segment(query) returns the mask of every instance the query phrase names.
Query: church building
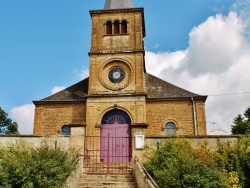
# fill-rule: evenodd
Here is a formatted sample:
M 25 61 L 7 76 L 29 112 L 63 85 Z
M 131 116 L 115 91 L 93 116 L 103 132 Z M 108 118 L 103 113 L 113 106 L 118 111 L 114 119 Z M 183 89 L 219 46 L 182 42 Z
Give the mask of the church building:
M 116 146 L 111 147 L 120 147 L 125 156 L 133 156 L 135 150 L 143 145 L 143 139 L 150 137 L 194 136 L 207 135 L 205 113 L 205 103 L 207 96 L 198 95 L 167 82 L 146 72 L 145 59 L 144 39 L 146 32 L 144 18 L 144 9 L 133 7 L 133 0 L 106 0 L 104 8 L 100 10 L 90 10 L 90 14 L 92 22 L 91 35 L 91 42 L 89 54 L 89 77 L 57 93 L 40 100 L 34 101 L 35 106 L 34 135 L 66 135 L 73 136 L 80 130 L 84 132 L 85 138 L 85 149 L 88 150 L 87 145 L 88 139 L 95 139 L 97 136 L 100 141 L 91 141 L 91 143 L 100 143 L 96 145 L 103 152 L 109 142 L 114 142 Z M 100 161 L 105 161 L 107 153 L 102 153 Z M 106 142 L 106 137 L 116 139 Z M 137 138 L 139 146 L 135 143 Z M 127 138 L 120 142 L 119 139 Z

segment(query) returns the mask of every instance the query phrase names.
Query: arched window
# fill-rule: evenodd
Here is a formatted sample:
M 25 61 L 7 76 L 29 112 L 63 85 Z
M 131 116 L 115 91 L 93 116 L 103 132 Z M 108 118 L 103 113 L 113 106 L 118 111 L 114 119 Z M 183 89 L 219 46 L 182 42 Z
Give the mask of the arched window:
M 127 32 L 127 24 L 126 20 L 123 20 L 121 23 L 121 32 L 122 34 L 126 34 Z
M 169 122 L 165 125 L 166 135 L 169 136 L 175 136 L 176 134 L 176 126 L 173 122 Z
M 61 130 L 61 134 L 64 135 L 70 135 L 71 133 L 71 129 L 69 125 L 64 125 Z
M 121 110 L 117 109 L 109 111 L 103 116 L 103 118 L 101 123 L 102 125 L 105 124 L 112 124 L 116 122 L 116 123 L 123 124 L 131 124 L 131 120 L 128 114 L 125 112 Z
M 118 20 L 114 22 L 114 34 L 119 34 L 120 32 L 120 25 Z
M 112 22 L 111 21 L 107 21 L 106 24 L 106 34 L 112 34 Z

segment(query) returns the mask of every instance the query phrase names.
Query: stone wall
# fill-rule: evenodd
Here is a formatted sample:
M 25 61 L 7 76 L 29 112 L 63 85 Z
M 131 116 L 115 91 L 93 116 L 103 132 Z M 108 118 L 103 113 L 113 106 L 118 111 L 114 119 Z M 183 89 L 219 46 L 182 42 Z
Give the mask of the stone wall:
M 149 136 L 164 136 L 166 135 L 165 128 L 165 124 L 168 122 L 174 122 L 177 128 L 176 134 L 177 136 L 182 135 L 194 135 L 194 127 L 193 108 L 192 104 L 191 99 L 189 100 L 184 100 L 176 101 L 178 100 L 170 101 L 155 101 L 147 102 L 147 117 L 148 126 L 146 135 Z
M 230 135 L 226 136 L 222 135 L 224 136 L 186 136 L 173 138 L 167 137 L 147 137 L 145 141 L 145 145 L 152 148 L 157 148 L 157 143 L 161 143 L 161 142 L 170 140 L 171 139 L 185 139 L 187 140 L 195 147 L 205 146 L 211 149 L 215 149 L 218 143 L 218 142 L 223 143 L 228 143 L 232 145 L 238 142 L 238 140 L 242 137 L 240 136 L 236 136 Z
M 144 149 L 137 149 L 133 150 L 133 156 L 137 156 L 139 159 L 143 161 L 147 159 L 147 155 L 148 151 L 149 153 L 153 150 L 156 149 L 161 146 L 161 143 L 167 141 L 171 139 L 185 139 L 189 141 L 194 147 L 198 147 L 205 146 L 211 150 L 216 149 L 218 143 L 226 143 L 230 145 L 232 145 L 239 142 L 238 141 L 242 138 L 242 136 L 230 135 L 219 135 L 214 136 L 210 135 L 211 136 L 181 136 L 172 138 L 170 137 L 159 136 L 145 137 L 145 144 Z
M 20 135 L 15 135 L 11 136 L 7 135 L 1 135 L 0 138 L 0 144 L 5 145 L 12 142 L 13 143 L 18 142 L 16 141 L 24 140 L 31 144 L 35 147 L 40 147 L 41 145 L 46 143 L 50 148 L 56 148 L 60 147 L 61 149 L 66 150 L 70 149 L 70 147 L 72 147 L 70 142 L 71 140 L 69 136 L 47 136 L 41 137 L 43 136 Z
M 63 125 L 78 126 L 83 127 L 86 123 L 86 103 L 84 102 L 76 102 L 72 103 L 56 103 L 37 104 L 36 107 L 35 112 L 34 131 L 34 135 L 60 135 L 61 133 L 61 129 Z

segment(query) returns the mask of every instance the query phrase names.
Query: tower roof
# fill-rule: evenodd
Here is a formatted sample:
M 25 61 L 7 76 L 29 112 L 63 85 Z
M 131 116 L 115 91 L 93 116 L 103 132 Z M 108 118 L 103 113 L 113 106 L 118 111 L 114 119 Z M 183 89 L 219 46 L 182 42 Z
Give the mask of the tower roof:
M 120 9 L 129 8 L 133 8 L 133 0 L 106 0 L 105 2 L 104 9 Z

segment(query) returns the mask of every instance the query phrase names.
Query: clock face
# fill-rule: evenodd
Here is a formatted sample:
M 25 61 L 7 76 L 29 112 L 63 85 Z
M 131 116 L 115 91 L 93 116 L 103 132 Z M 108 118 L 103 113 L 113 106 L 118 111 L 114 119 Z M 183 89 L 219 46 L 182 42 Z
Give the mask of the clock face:
M 108 74 L 108 76 L 109 80 L 113 83 L 119 83 L 123 80 L 125 76 L 125 72 L 121 67 L 117 66 L 113 67 L 112 67 Z

